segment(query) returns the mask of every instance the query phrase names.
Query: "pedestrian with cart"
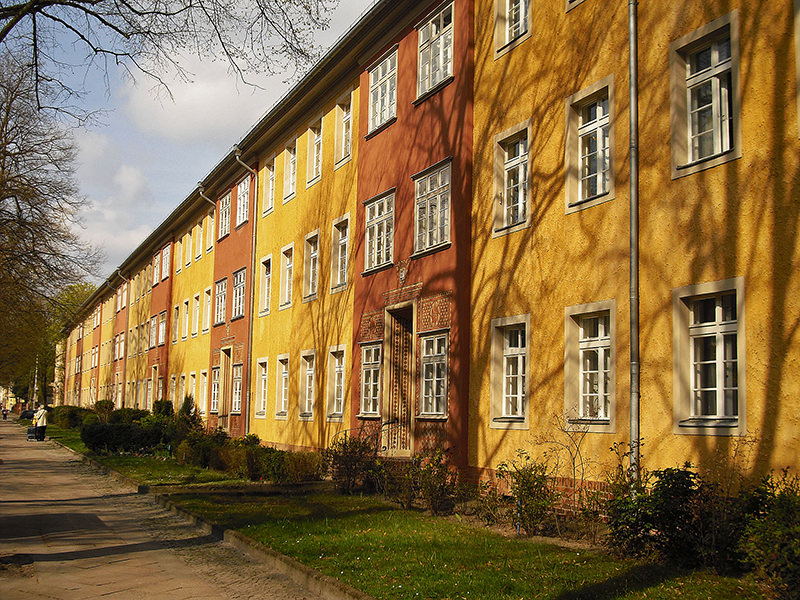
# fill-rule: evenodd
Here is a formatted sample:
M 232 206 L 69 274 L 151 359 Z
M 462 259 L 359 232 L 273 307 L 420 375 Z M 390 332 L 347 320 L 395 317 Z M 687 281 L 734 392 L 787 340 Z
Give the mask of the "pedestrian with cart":
M 47 413 L 45 409 L 44 405 L 40 405 L 38 410 L 34 416 L 35 432 L 37 441 L 44 441 L 45 437 L 45 433 L 47 425 Z

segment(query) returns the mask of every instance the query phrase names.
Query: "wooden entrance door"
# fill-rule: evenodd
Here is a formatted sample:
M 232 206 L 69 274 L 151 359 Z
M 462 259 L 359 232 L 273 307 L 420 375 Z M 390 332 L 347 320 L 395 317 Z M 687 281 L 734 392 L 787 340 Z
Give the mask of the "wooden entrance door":
M 383 440 L 382 446 L 386 456 L 408 457 L 412 454 L 413 442 L 412 422 L 413 413 L 413 307 L 406 307 L 401 309 L 388 312 L 389 326 L 389 340 L 385 365 L 388 376 L 387 392 L 384 396 L 383 413 L 384 417 Z

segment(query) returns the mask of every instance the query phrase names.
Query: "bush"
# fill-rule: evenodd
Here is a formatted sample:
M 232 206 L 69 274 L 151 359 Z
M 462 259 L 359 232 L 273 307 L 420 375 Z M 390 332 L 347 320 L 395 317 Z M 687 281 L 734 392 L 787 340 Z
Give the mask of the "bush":
M 96 422 L 84 426 L 81 430 L 81 439 L 90 450 L 97 453 L 112 453 L 119 452 L 142 453 L 150 453 L 161 441 L 161 433 L 156 427 L 144 428 L 135 424 L 100 423 Z
M 108 421 L 110 423 L 126 423 L 128 424 L 138 422 L 142 419 L 150 414 L 149 411 L 140 409 L 130 408 L 120 408 L 110 413 Z
M 328 471 L 342 493 L 351 494 L 355 489 L 367 487 L 369 483 L 371 474 L 375 471 L 376 463 L 376 450 L 372 439 L 355 436 L 349 436 L 345 433 L 332 441 L 330 445 L 322 454 Z
M 438 449 L 430 453 L 417 454 L 412 460 L 415 470 L 415 475 L 417 479 L 417 488 L 426 508 L 430 510 L 434 515 L 449 514 L 453 512 L 457 487 L 457 474 L 450 466 L 444 450 Z
M 754 517 L 744 531 L 741 548 L 745 555 L 748 566 L 752 567 L 759 578 L 766 582 L 776 596 L 783 599 L 796 599 L 800 596 L 800 481 L 797 475 L 790 477 L 785 469 L 779 479 L 771 475 L 763 483 L 760 492 L 765 501 L 762 511 Z
M 221 454 L 221 450 L 229 439 L 227 433 L 219 428 L 213 432 L 207 433 L 200 430 L 190 432 L 182 443 L 178 445 L 176 456 L 178 461 L 184 463 L 206 468 L 212 468 L 225 471 L 226 465 Z
M 549 477 L 547 465 L 531 458 L 525 450 L 517 450 L 517 460 L 501 463 L 497 470 L 498 474 L 509 486 L 514 506 L 511 512 L 516 526 L 523 529 L 527 535 L 533 535 L 544 529 L 546 517 L 550 514 L 559 496 L 548 484 Z
M 174 415 L 174 410 L 172 402 L 167 400 L 160 401 L 153 402 L 153 415 L 156 415 L 170 417 Z
M 650 505 L 650 499 L 646 489 L 650 474 L 641 468 L 637 478 L 626 465 L 631 459 L 631 451 L 628 445 L 615 442 L 610 449 L 616 454 L 617 463 L 615 468 L 609 475 L 608 480 L 610 491 L 610 497 L 606 504 L 605 510 L 608 520 L 608 531 L 607 544 L 616 554 L 636 557 L 647 556 L 653 552 L 650 534 L 652 529 Z
M 418 485 L 417 468 L 413 461 L 389 460 L 375 462 L 375 479 L 378 490 L 387 498 L 398 503 L 406 509 L 411 508 L 418 493 Z
M 100 400 L 95 403 L 94 410 L 100 422 L 107 423 L 109 419 L 111 413 L 114 409 L 114 405 L 113 401 L 109 400 Z
M 82 426 L 85 414 L 92 412 L 87 409 L 74 406 L 56 406 L 52 412 L 52 418 L 54 423 L 58 426 L 64 429 L 76 429 Z
M 287 452 L 284 456 L 285 483 L 297 483 L 311 481 L 317 481 L 321 479 L 325 471 L 324 460 L 321 454 L 316 452 L 304 451 L 306 452 Z
M 92 412 L 87 412 L 83 418 L 83 424 L 84 426 L 100 422 L 102 422 L 100 418 L 96 413 Z
M 509 508 L 509 499 L 501 492 L 497 480 L 490 481 L 481 481 L 478 485 L 478 491 L 479 501 L 476 508 L 476 515 L 488 526 L 495 525 L 504 521 L 507 519 Z

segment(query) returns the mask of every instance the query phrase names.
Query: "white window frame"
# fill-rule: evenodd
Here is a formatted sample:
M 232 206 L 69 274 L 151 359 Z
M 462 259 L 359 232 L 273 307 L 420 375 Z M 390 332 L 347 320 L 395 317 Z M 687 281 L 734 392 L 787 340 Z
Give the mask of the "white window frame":
M 530 314 L 519 315 L 492 319 L 491 324 L 491 388 L 490 427 L 498 429 L 529 429 L 529 408 L 531 400 L 529 396 L 530 380 L 530 362 L 529 358 L 530 338 Z M 518 366 L 522 363 L 522 370 L 513 376 L 517 381 L 518 393 L 513 397 L 507 393 L 507 386 L 509 381 L 508 366 L 511 361 L 515 361 Z M 524 333 L 524 348 L 509 345 L 509 331 L 521 329 Z M 509 410 L 509 404 L 515 397 L 518 404 L 517 412 Z
M 259 402 L 254 413 L 256 418 L 265 418 L 268 405 L 268 358 L 264 357 L 256 359 L 258 378 L 258 394 Z
M 182 238 L 177 239 L 175 243 L 175 273 L 177 274 L 181 272 L 183 264 L 183 242 Z
M 287 419 L 290 401 L 290 355 L 288 353 L 279 355 L 276 360 L 276 410 L 275 415 L 277 419 Z
M 154 286 L 158 284 L 160 280 L 161 253 L 160 251 L 159 253 L 155 255 L 153 259 L 152 280 L 152 285 Z
M 372 344 L 364 344 L 361 348 L 360 406 L 360 416 L 374 417 L 380 415 L 382 394 L 382 356 L 383 350 L 381 342 Z
M 336 106 L 336 122 L 335 163 L 334 168 L 337 168 L 346 162 L 351 156 L 352 152 L 353 130 L 353 110 L 352 91 L 349 91 L 341 97 Z
M 740 66 L 738 10 L 734 10 L 698 29 L 671 42 L 669 46 L 671 127 L 671 174 L 673 179 L 695 173 L 742 157 L 741 104 L 739 73 Z M 693 156 L 691 137 L 691 88 L 705 81 L 712 82 L 712 131 L 716 133 L 713 152 L 704 156 Z M 691 74 L 691 57 L 701 50 L 726 38 L 730 40 L 730 58 L 696 74 Z M 725 97 L 720 94 L 719 80 L 726 73 L 730 74 L 730 84 Z M 725 112 L 730 121 L 723 131 Z M 723 112 L 720 108 L 729 101 L 729 107 Z M 723 138 L 727 138 L 731 143 L 722 144 Z
M 741 436 L 746 434 L 746 394 L 745 293 L 743 276 L 729 279 L 687 286 L 673 291 L 673 355 L 674 433 L 685 435 Z M 694 339 L 715 336 L 717 353 L 714 362 L 716 380 L 714 389 L 717 396 L 725 388 L 725 345 L 720 343 L 726 335 L 736 335 L 735 352 L 736 414 L 729 414 L 719 409 L 720 403 L 724 408 L 724 394 L 722 399 L 717 398 L 718 409 L 714 415 L 699 415 L 694 408 L 694 390 L 696 383 L 696 369 L 694 365 Z M 716 298 L 715 322 L 693 324 L 692 307 L 695 301 Z M 718 300 L 724 295 L 735 295 L 736 319 L 726 321 L 722 318 L 723 312 Z
M 307 132 L 307 187 L 309 187 L 321 179 L 323 162 L 323 120 L 321 116 L 309 125 Z
M 291 143 L 286 146 L 284 154 L 284 194 L 283 202 L 285 203 L 295 196 L 297 183 L 297 139 L 293 139 Z
M 294 245 L 291 243 L 281 248 L 281 290 L 279 310 L 287 308 L 292 305 L 293 282 L 294 270 Z
M 218 239 L 221 239 L 230 234 L 230 222 L 231 200 L 231 192 L 230 190 L 225 194 L 219 200 Z
M 212 288 L 208 287 L 203 292 L 204 296 L 203 317 L 203 323 L 202 330 L 204 334 L 209 331 L 211 323 L 212 303 Z
M 224 278 L 215 282 L 214 315 L 214 325 L 223 324 L 226 320 L 226 305 L 227 283 L 227 278 Z
M 243 374 L 243 364 L 239 363 L 240 364 L 234 364 L 231 369 L 232 388 L 231 403 L 231 414 L 241 414 L 242 410 L 242 396 Z
M 331 271 L 330 276 L 331 294 L 340 291 L 348 285 L 350 230 L 350 225 L 349 212 L 333 221 L 332 227 L 331 260 Z
M 394 210 L 395 190 L 390 191 L 365 202 L 365 260 L 364 271 L 376 269 L 393 263 L 393 246 Z
M 495 136 L 494 141 L 494 211 L 493 238 L 518 231 L 530 226 L 531 220 L 531 155 L 530 148 L 532 121 L 529 119 Z M 519 202 L 513 203 L 524 217 L 509 221 L 509 209 L 508 190 L 510 173 L 522 174 L 525 178 L 516 185 L 522 189 Z M 526 149 L 525 153 L 515 157 L 509 158 L 509 147 L 515 147 L 524 138 Z
M 451 212 L 451 161 L 447 160 L 444 164 L 440 163 L 413 177 L 415 189 L 415 252 L 420 253 L 429 251 L 449 244 L 450 240 Z
M 309 421 L 314 419 L 314 411 L 316 391 L 316 361 L 315 350 L 305 350 L 301 352 L 301 364 L 299 384 L 299 401 L 298 406 L 300 421 Z
M 209 412 L 214 414 L 218 413 L 219 409 L 220 379 L 220 367 L 213 367 L 211 370 L 211 392 Z
M 260 262 L 260 305 L 259 316 L 268 315 L 270 311 L 272 279 L 272 255 L 270 254 L 262 258 Z
M 203 219 L 201 218 L 198 222 L 194 230 L 196 233 L 197 238 L 195 244 L 195 261 L 201 260 L 203 253 Z
M 193 299 L 193 308 L 192 331 L 192 337 L 196 337 L 199 331 L 200 313 L 200 294 L 196 294 Z
M 343 418 L 345 403 L 346 385 L 346 345 L 329 346 L 328 355 L 328 369 L 327 420 L 330 422 L 341 422 Z
M 615 199 L 615 171 L 614 104 L 615 100 L 613 75 L 609 75 L 566 99 L 565 166 L 565 210 L 567 214 L 588 208 Z M 584 136 L 599 135 L 605 135 L 605 148 L 598 152 L 600 160 L 606 167 L 607 178 L 600 179 L 602 172 L 598 169 L 594 176 L 605 185 L 598 188 L 597 194 L 584 195 L 583 182 L 582 148 L 581 141 Z M 583 112 L 586 107 L 594 104 L 605 98 L 606 113 L 602 119 L 582 124 Z
M 192 243 L 193 239 L 192 232 L 191 228 L 184 236 L 184 257 L 185 261 L 184 266 L 188 268 L 192 262 L 192 249 L 193 251 Z
M 207 224 L 208 229 L 206 237 L 206 254 L 210 253 L 213 249 L 215 235 L 214 237 L 215 229 L 214 231 L 215 221 L 215 211 L 213 208 L 207 215 L 208 226 Z
M 250 182 L 250 175 L 248 174 L 237 183 L 236 187 L 237 191 L 236 212 L 236 227 L 240 226 L 248 220 L 249 216 Z
M 190 301 L 188 298 L 183 301 L 183 325 L 181 338 L 184 340 L 188 338 L 190 327 Z
M 180 305 L 175 305 L 173 309 L 172 330 L 172 342 L 173 344 L 177 343 L 179 338 L 180 316 Z
M 499 58 L 531 37 L 532 25 L 532 2 L 528 0 L 495 0 L 494 12 L 495 16 L 494 29 L 494 56 L 495 60 Z
M 276 193 L 276 181 L 275 158 L 273 157 L 266 162 L 265 168 L 266 172 L 266 177 L 264 177 L 264 192 L 263 199 L 262 216 L 266 215 L 273 211 L 274 209 Z
M 199 400 L 197 404 L 197 409 L 199 414 L 203 415 L 207 413 L 208 374 L 206 370 L 202 370 L 200 373 L 199 387 L 200 386 Z
M 246 268 L 243 268 L 233 273 L 232 280 L 233 284 L 232 295 L 232 309 L 231 320 L 245 316 L 245 301 L 246 279 Z
M 151 349 L 156 347 L 157 343 L 158 323 L 158 316 L 153 315 L 150 320 L 149 346 Z
M 444 83 L 453 76 L 454 18 L 453 2 L 449 2 L 437 9 L 435 13 L 429 16 L 417 27 L 418 37 L 418 55 L 417 96 L 421 97 Z
M 304 260 L 303 297 L 303 301 L 309 301 L 317 298 L 319 285 L 320 255 L 320 240 L 319 231 L 318 229 L 305 236 Z
M 368 70 L 369 76 L 369 129 L 370 133 L 391 122 L 396 118 L 397 92 L 397 71 L 398 53 L 396 45 L 382 57 Z
M 437 333 L 420 335 L 420 417 L 445 417 L 447 413 L 449 390 L 448 356 L 449 352 L 449 332 L 438 332 Z

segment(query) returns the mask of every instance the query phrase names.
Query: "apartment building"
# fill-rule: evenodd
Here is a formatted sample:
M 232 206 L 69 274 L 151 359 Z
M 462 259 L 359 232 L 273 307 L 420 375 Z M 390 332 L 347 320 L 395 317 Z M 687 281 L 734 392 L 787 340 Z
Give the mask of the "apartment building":
M 392 1 L 380 1 L 279 101 L 85 304 L 66 337 L 65 388 L 69 402 L 87 404 L 107 396 L 121 405 L 149 407 L 154 399 L 192 397 L 209 427 L 223 427 L 234 436 L 254 432 L 267 444 L 285 448 L 322 448 L 344 432 L 369 436 L 384 457 L 402 459 L 424 450 L 446 447 L 457 465 L 479 475 L 524 449 L 537 456 L 553 443 L 577 439 L 591 479 L 611 464 L 611 443 L 640 438 L 649 468 L 692 462 L 706 469 L 727 467 L 734 458 L 756 472 L 798 464 L 800 276 L 798 243 L 800 145 L 800 7 L 763 2 L 651 3 L 637 8 L 638 77 L 630 84 L 630 8 L 627 2 L 510 0 Z M 639 116 L 631 132 L 632 99 Z

